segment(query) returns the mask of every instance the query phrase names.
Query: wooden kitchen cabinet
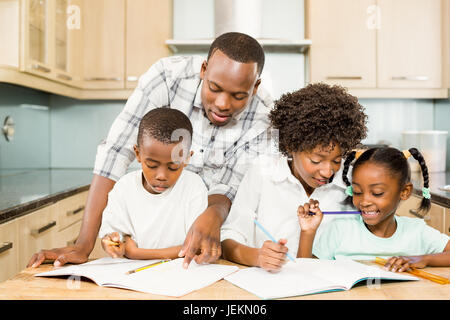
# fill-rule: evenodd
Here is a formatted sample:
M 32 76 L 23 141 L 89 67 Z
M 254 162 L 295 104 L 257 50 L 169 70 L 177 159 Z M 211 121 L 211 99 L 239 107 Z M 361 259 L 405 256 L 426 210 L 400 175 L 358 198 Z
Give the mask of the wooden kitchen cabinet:
M 312 39 L 312 44 L 310 48 L 310 79 L 312 83 L 319 82 L 325 82 L 331 84 L 339 84 L 346 87 L 365 88 L 374 88 L 376 84 L 376 28 L 367 26 L 367 16 L 366 12 L 368 8 L 375 5 L 376 0 L 345 0 L 341 1 L 327 0 L 315 0 L 307 2 L 308 14 L 309 18 L 307 28 L 308 38 Z
M 442 9 L 447 7 L 442 4 L 447 0 L 347 0 L 343 1 L 323 0 L 306 0 L 306 29 L 307 36 L 312 41 L 309 60 L 310 82 L 320 81 L 331 84 L 339 84 L 350 89 L 350 93 L 362 98 L 448 98 L 448 93 L 443 83 L 445 77 L 442 70 L 445 65 L 443 58 L 443 39 L 441 35 L 449 30 L 442 31 L 446 26 L 442 18 Z
M 445 223 L 444 224 L 444 233 L 445 233 L 450 236 L 450 210 L 449 208 L 445 208 L 445 215 L 444 219 Z
M 59 201 L 55 205 L 55 209 L 57 212 L 58 226 L 58 230 L 60 231 L 73 224 L 76 222 L 81 221 L 83 217 L 88 191 L 85 191 L 69 197 Z
M 429 212 L 423 217 L 424 221 L 430 226 L 436 229 L 442 233 L 446 233 L 446 223 L 445 210 L 449 210 L 441 206 L 434 203 L 431 203 L 431 207 Z M 422 219 L 421 215 L 417 214 L 417 208 L 419 207 L 421 200 L 417 195 L 413 195 L 407 200 L 402 202 L 397 210 L 396 214 L 401 216 L 405 216 L 415 218 L 420 218 Z
M 172 0 L 126 0 L 126 83 L 126 88 L 135 88 L 139 77 L 147 71 L 151 65 L 161 58 L 170 55 L 170 51 L 165 43 L 166 40 L 172 37 Z
M 54 204 L 46 207 L 24 216 L 18 219 L 19 227 L 19 266 L 21 269 L 25 268 L 32 255 L 43 249 L 50 249 L 54 247 L 57 233 L 57 218 Z
M 441 18 L 441 0 L 376 0 L 380 10 L 380 27 L 377 31 L 377 51 L 378 87 L 383 88 L 442 88 L 442 46 L 441 31 L 442 27 Z
M 124 89 L 125 63 L 125 0 L 84 0 L 82 4 L 82 20 L 81 24 L 83 31 L 83 88 L 88 89 Z
M 450 0 L 444 0 L 442 4 L 442 12 L 443 30 L 442 34 L 443 48 L 443 75 L 444 87 L 450 89 Z
M 19 267 L 18 258 L 19 247 L 18 222 L 14 220 L 13 221 L 0 225 L 0 282 L 4 281 L 10 278 L 19 272 L 22 268 Z

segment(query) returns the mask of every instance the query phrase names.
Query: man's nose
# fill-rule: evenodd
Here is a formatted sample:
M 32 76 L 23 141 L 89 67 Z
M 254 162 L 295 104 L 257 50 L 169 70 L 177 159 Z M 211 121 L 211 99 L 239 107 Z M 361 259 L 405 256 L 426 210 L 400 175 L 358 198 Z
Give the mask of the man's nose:
M 230 109 L 230 100 L 229 95 L 223 92 L 216 97 L 215 104 L 215 106 L 221 110 L 219 111 L 225 111 Z

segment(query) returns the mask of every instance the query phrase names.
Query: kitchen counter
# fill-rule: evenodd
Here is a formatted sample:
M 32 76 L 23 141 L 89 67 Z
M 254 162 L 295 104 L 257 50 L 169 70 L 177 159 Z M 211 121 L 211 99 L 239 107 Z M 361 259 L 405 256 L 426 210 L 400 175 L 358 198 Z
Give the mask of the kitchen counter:
M 450 171 L 445 172 L 429 173 L 429 182 L 431 197 L 432 202 L 450 209 L 450 192 L 448 191 L 440 190 L 446 185 L 450 185 Z M 423 180 L 421 172 L 412 172 L 411 178 L 414 188 L 412 193 L 421 197 L 422 197 Z
M 0 224 L 21 216 L 38 209 L 43 206 L 47 205 L 83 191 L 88 190 L 93 176 L 92 169 L 11 169 L 9 170 L 0 170 Z

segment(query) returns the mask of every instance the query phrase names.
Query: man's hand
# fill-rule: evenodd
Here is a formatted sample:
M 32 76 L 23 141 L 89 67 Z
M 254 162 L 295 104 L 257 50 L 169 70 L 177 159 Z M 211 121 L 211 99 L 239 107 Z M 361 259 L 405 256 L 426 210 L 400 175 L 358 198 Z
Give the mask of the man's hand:
M 41 264 L 46 260 L 54 260 L 54 266 L 57 267 L 62 266 L 67 263 L 74 263 L 78 264 L 82 263 L 87 262 L 89 254 L 87 250 L 80 246 L 73 246 L 59 248 L 56 248 L 48 250 L 42 250 L 39 252 L 34 254 L 28 262 L 27 267 L 37 267 Z
M 221 255 L 220 232 L 220 228 L 223 221 L 213 207 L 210 207 L 198 217 L 192 225 L 188 232 L 182 247 L 178 255 L 180 257 L 185 257 L 183 264 L 183 268 L 187 268 L 192 260 L 193 258 L 198 264 L 215 262 Z

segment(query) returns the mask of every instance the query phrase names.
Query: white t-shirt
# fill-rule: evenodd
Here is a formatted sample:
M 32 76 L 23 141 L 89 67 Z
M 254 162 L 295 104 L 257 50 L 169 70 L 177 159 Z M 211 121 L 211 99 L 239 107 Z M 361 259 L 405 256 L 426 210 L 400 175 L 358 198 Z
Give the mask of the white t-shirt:
M 99 236 L 102 237 L 112 232 L 118 232 L 122 235 L 130 235 L 139 248 L 152 249 L 166 248 L 183 244 L 187 232 L 194 221 L 207 207 L 207 189 L 200 176 L 184 169 L 175 185 L 161 194 L 151 194 L 142 185 L 142 169 L 128 173 L 120 179 L 109 193 L 107 205 L 103 213 Z
M 297 214 L 298 206 L 308 202 L 310 198 L 318 200 L 322 211 L 347 211 L 353 208 L 341 203 L 346 197 L 345 192 L 345 185 L 342 179 L 342 168 L 336 173 L 332 182 L 315 189 L 309 198 L 302 185 L 291 172 L 286 157 L 269 157 L 265 156 L 259 158 L 247 172 L 242 180 L 228 217 L 221 229 L 221 241 L 232 239 L 242 244 L 259 249 L 268 238 L 262 231 L 255 226 L 254 219 L 258 220 L 263 227 L 276 239 L 284 238 L 288 240 L 286 245 L 293 256 L 297 254 L 300 230 Z M 332 220 L 339 217 L 346 217 L 350 215 L 326 215 L 323 219 L 317 233 L 321 232 L 322 227 Z
M 443 252 L 450 238 L 446 235 L 427 225 L 422 219 L 398 216 L 395 216 L 397 224 L 397 229 L 391 237 L 387 238 L 378 237 L 370 232 L 365 225 L 361 215 L 355 219 L 339 219 L 328 225 L 324 229 L 321 235 L 315 238 L 313 246 L 313 254 L 320 259 L 333 259 L 374 260 L 375 257 L 388 258 L 395 256 L 410 256 L 439 253 Z

